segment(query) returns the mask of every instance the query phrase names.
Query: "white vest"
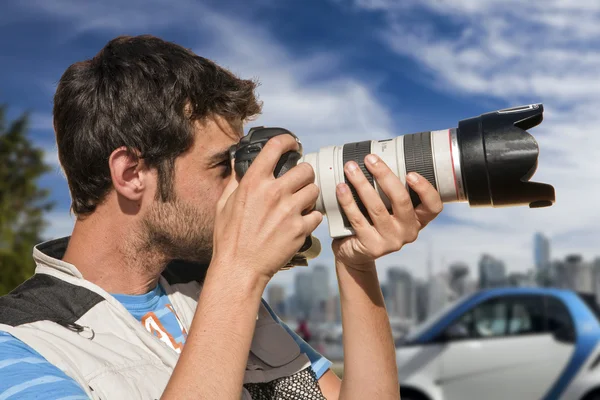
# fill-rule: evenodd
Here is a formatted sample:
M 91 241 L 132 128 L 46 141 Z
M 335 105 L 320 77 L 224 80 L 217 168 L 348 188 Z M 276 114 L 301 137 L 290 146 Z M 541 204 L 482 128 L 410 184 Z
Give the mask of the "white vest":
M 35 275 L 10 294 L 0 298 L 0 330 L 8 332 L 38 352 L 50 362 L 75 380 L 92 399 L 145 399 L 159 399 L 167 384 L 178 359 L 178 354 L 149 332 L 115 298 L 98 286 L 84 279 L 75 266 L 61 261 L 69 237 L 43 243 L 35 247 L 33 254 L 37 265 Z M 291 337 L 271 316 L 265 307 L 261 304 L 246 369 L 242 399 L 252 399 L 247 384 L 282 382 L 293 378 L 287 378 L 300 372 L 305 378 L 311 362 Z M 185 329 L 189 332 L 201 288 L 199 281 L 165 278 L 170 274 L 164 273 L 160 282 Z M 316 388 L 321 395 L 312 372 L 312 381 L 307 384 Z M 98 260 L 98 268 L 102 268 L 102 260 Z M 199 375 L 205 371 L 194 371 Z M 221 373 L 228 374 L 224 368 Z

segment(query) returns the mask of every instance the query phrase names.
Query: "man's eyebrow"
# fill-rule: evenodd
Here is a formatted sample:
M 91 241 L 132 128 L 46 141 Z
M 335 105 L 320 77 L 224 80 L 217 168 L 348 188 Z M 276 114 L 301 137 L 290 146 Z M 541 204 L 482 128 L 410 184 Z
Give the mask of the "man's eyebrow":
M 209 159 L 211 164 L 217 164 L 229 159 L 229 148 L 228 148 L 221 151 L 215 153 L 210 156 Z

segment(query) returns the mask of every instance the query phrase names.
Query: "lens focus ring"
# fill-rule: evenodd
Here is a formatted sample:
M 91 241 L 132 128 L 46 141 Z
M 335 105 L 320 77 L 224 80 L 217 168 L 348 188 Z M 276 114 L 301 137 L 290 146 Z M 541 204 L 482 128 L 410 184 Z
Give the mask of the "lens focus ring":
M 348 143 L 343 146 L 343 167 L 349 161 L 355 161 L 371 185 L 374 186 L 374 179 L 372 175 L 365 166 L 364 160 L 366 156 L 371 153 L 371 141 L 364 141 L 362 142 Z M 344 175 L 345 182 L 350 188 L 352 194 L 362 214 L 366 217 L 371 225 L 372 221 L 365 206 L 361 200 L 352 184 L 348 181 L 347 177 Z M 352 227 L 343 211 L 342 212 L 343 224 L 348 228 Z
M 437 190 L 434 165 L 432 153 L 431 138 L 431 132 L 427 131 L 413 134 L 404 135 L 404 155 L 405 159 L 406 173 L 412 172 L 416 172 L 428 180 L 433 186 Z M 417 193 L 409 187 L 409 193 L 414 207 L 421 203 L 420 199 Z

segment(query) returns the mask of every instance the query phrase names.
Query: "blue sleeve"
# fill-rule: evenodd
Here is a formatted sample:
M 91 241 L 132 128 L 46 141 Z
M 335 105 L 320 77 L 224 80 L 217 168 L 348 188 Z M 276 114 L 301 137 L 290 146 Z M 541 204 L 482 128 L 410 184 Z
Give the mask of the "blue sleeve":
M 5 332 L 0 331 L 0 400 L 9 399 L 26 399 L 73 400 L 85 400 L 90 399 L 76 381 L 69 377 L 62 371 L 50 363 L 32 348 Z
M 282 321 L 278 317 L 269 306 L 266 301 L 262 300 L 263 303 L 271 315 L 291 336 L 298 345 L 299 345 L 301 352 L 305 353 L 310 360 L 312 368 L 319 380 L 325 372 L 332 366 L 332 362 L 327 359 L 319 353 L 307 343 Z

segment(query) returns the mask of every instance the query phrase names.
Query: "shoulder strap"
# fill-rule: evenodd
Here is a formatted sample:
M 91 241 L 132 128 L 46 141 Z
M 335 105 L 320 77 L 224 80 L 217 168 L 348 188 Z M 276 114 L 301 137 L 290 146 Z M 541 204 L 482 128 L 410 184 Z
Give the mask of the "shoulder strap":
M 53 321 L 65 326 L 72 325 L 97 304 L 105 299 L 99 295 L 81 286 L 77 286 L 50 275 L 41 273 L 37 273 L 7 295 L 0 297 L 0 324 L 8 325 L 13 327 L 38 321 L 46 320 Z

